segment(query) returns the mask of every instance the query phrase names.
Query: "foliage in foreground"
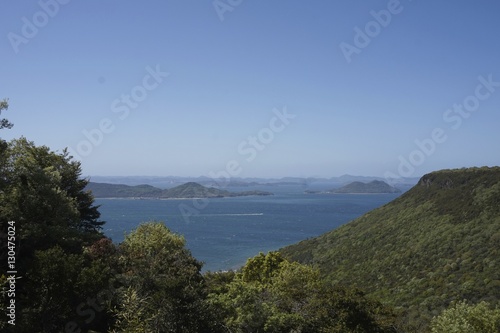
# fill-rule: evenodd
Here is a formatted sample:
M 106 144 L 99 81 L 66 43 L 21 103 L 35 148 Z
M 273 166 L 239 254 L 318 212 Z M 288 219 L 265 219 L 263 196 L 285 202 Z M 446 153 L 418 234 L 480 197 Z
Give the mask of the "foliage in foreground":
M 118 303 L 114 310 L 116 319 L 115 332 L 203 332 L 208 330 L 207 310 L 204 303 L 205 293 L 205 283 L 200 271 L 202 265 L 190 253 L 185 247 L 185 239 L 174 234 L 161 223 L 154 222 L 141 225 L 126 237 L 124 241 L 119 247 L 120 276 L 122 285 L 117 295 Z
M 82 249 L 104 236 L 99 231 L 103 222 L 98 220 L 100 215 L 90 193 L 84 191 L 87 181 L 81 178 L 80 164 L 71 160 L 66 151 L 60 154 L 52 152 L 45 146 L 40 147 L 22 138 L 8 143 L 0 140 L 1 151 L 0 159 L 0 228 L 3 240 L 0 258 L 0 264 L 3 272 L 7 271 L 7 231 L 10 221 L 15 230 L 16 270 L 20 273 L 16 282 L 16 307 L 17 311 L 16 332 L 57 331 L 61 329 L 76 308 L 98 289 L 103 281 L 107 279 L 110 271 L 98 262 L 94 262 L 84 255 Z
M 500 308 L 492 309 L 486 301 L 475 305 L 468 305 L 466 301 L 461 301 L 447 309 L 441 314 L 432 320 L 431 325 L 432 333 L 463 333 L 467 332 L 482 333 L 496 333 L 500 332 Z
M 396 332 L 394 314 L 379 303 L 368 299 L 359 291 L 332 287 L 322 282 L 318 271 L 308 266 L 287 261 L 277 252 L 272 252 L 266 255 L 262 254 L 248 260 L 240 273 L 230 273 L 231 283 L 225 281 L 222 286 L 212 281 L 220 279 L 219 275 L 225 273 L 217 273 L 207 276 L 212 291 L 209 295 L 209 302 L 214 309 L 219 309 L 218 318 L 219 332 L 385 332 Z

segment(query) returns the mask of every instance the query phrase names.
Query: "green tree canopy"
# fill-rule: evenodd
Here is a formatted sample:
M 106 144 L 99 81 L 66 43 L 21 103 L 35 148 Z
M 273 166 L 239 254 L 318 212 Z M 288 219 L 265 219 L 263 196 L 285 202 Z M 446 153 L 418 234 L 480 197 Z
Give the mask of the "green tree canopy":
M 266 255 L 262 254 L 248 260 L 241 272 L 234 275 L 226 273 L 212 273 L 208 276 L 210 289 L 209 300 L 213 312 L 217 314 L 217 326 L 219 332 L 342 332 L 395 332 L 395 316 L 380 304 L 367 298 L 359 291 L 327 285 L 321 280 L 319 271 L 309 266 L 285 260 L 278 252 L 271 252 Z M 227 281 L 227 277 L 230 281 L 227 288 L 221 288 L 219 281 Z
M 15 226 L 16 269 L 20 278 L 16 282 L 16 306 L 19 318 L 16 327 L 16 332 L 47 332 L 62 331 L 71 314 L 80 319 L 76 311 L 78 305 L 89 297 L 94 297 L 110 277 L 109 271 L 103 263 L 96 261 L 84 254 L 84 248 L 103 238 L 100 229 L 104 222 L 99 220 L 100 215 L 91 194 L 84 190 L 88 180 L 81 178 L 80 163 L 73 161 L 66 151 L 59 153 L 51 151 L 48 147 L 38 146 L 24 138 L 3 142 L 0 158 L 0 235 L 2 239 L 0 257 L 2 271 L 7 271 L 7 242 L 2 241 L 6 238 L 9 221 Z M 98 325 L 97 321 L 92 321 L 92 325 Z
M 496 333 L 500 332 L 500 308 L 492 309 L 487 302 L 481 302 L 475 305 L 470 305 L 464 300 L 453 305 L 432 320 L 431 325 L 432 333 L 462 333 L 466 332 L 481 333 Z
M 52 152 L 48 147 L 38 146 L 24 138 L 10 141 L 2 159 L 1 172 L 3 183 L 0 193 L 0 221 L 4 226 L 7 221 L 15 221 L 17 226 L 17 237 L 23 244 L 23 255 L 27 255 L 35 249 L 46 249 L 58 244 L 67 249 L 72 245 L 78 252 L 82 244 L 82 239 L 94 240 L 102 236 L 98 233 L 104 223 L 99 218 L 98 206 L 93 205 L 93 198 L 90 192 L 84 191 L 88 180 L 81 178 L 81 167 L 79 162 L 73 161 L 66 150 L 61 153 Z
M 128 235 L 120 246 L 120 260 L 122 264 L 124 288 L 121 293 L 121 303 L 116 312 L 117 324 L 116 329 L 120 332 L 200 332 L 204 330 L 206 312 L 203 301 L 205 289 L 204 280 L 200 272 L 202 264 L 195 259 L 185 247 L 185 242 L 184 238 L 173 233 L 163 224 L 158 222 L 144 223 Z

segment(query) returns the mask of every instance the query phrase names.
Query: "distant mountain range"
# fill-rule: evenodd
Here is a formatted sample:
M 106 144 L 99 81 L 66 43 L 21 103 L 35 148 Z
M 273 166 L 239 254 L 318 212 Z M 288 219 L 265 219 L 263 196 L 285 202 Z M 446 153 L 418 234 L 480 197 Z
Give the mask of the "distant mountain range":
M 216 179 L 208 177 L 180 177 L 170 176 L 166 177 L 144 176 L 92 176 L 91 181 L 99 183 L 103 183 L 129 185 L 134 186 L 144 184 L 151 185 L 162 189 L 180 185 L 191 182 L 195 182 L 201 185 L 219 188 L 234 187 L 267 186 L 276 186 L 299 185 L 306 187 L 318 185 L 337 187 L 356 181 L 367 183 L 375 180 L 384 181 L 391 185 L 400 188 L 408 188 L 416 184 L 420 178 L 416 177 L 410 178 L 386 179 L 379 177 L 356 176 L 348 175 L 344 175 L 339 177 L 324 178 L 314 177 L 303 178 L 299 177 L 267 178 L 247 178 L 233 177 L 229 179 Z
M 195 182 L 190 182 L 168 189 L 162 189 L 149 185 L 137 185 L 133 186 L 121 184 L 114 184 L 90 182 L 85 189 L 92 191 L 95 198 L 150 198 L 173 199 L 202 198 L 217 198 L 226 197 L 249 196 L 255 195 L 262 196 L 272 195 L 273 193 L 262 191 L 254 191 L 232 192 L 211 187 L 206 187 Z

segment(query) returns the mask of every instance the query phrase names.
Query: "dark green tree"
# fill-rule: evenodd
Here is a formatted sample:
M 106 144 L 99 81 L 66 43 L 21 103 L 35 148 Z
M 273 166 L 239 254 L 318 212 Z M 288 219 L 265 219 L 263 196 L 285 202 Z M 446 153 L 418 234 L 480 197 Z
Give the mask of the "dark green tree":
M 5 185 L 0 193 L 0 223 L 4 224 L 9 221 L 15 221 L 17 228 L 17 237 L 21 242 L 22 246 L 20 256 L 24 258 L 29 257 L 34 250 L 47 249 L 59 244 L 64 250 L 80 251 L 83 244 L 91 242 L 103 236 L 99 232 L 104 222 L 99 221 L 100 214 L 97 206 L 93 205 L 93 198 L 90 192 L 85 191 L 85 187 L 88 181 L 81 178 L 81 167 L 79 162 L 73 161 L 66 151 L 59 153 L 52 152 L 48 147 L 38 146 L 24 138 L 10 141 L 3 157 L 4 162 L 0 171 L 5 181 Z
M 23 288 L 28 295 L 17 325 L 18 332 L 63 332 L 71 325 L 85 332 L 90 328 L 97 329 L 107 328 L 110 318 L 109 304 L 110 298 L 103 294 L 109 290 L 109 283 L 114 273 L 104 262 L 97 260 L 92 260 L 84 254 L 78 254 L 68 253 L 58 246 L 49 249 L 35 252 L 31 266 L 24 276 L 27 280 Z
M 18 310 L 18 322 L 15 332 L 46 332 L 63 331 L 70 312 L 77 317 L 77 306 L 89 297 L 94 297 L 98 290 L 103 290 L 105 282 L 111 275 L 106 266 L 84 254 L 84 249 L 103 237 L 99 230 L 104 222 L 99 221 L 98 207 L 94 205 L 93 198 L 90 192 L 85 191 L 87 180 L 81 178 L 80 163 L 71 160 L 67 152 L 57 153 L 44 146 L 38 146 L 23 138 L 4 143 L 0 158 L 0 233 L 2 247 L 0 257 L 2 271 L 6 271 L 6 235 L 9 221 L 15 225 L 16 237 L 16 268 L 19 278 L 16 283 L 16 306 Z M 92 320 L 91 325 L 99 325 L 98 320 Z
M 200 272 L 202 264 L 195 259 L 185 247 L 185 242 L 184 238 L 173 233 L 160 222 L 152 222 L 141 225 L 134 231 L 128 235 L 120 246 L 120 260 L 122 267 L 124 284 L 120 294 L 120 303 L 115 312 L 116 320 L 115 332 L 207 332 L 207 312 L 204 301 L 206 288 L 204 280 Z

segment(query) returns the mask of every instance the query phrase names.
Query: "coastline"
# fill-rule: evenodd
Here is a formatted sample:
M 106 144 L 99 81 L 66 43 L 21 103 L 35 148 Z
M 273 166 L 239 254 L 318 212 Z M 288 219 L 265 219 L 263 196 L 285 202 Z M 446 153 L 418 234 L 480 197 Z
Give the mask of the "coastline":
M 178 198 L 172 198 L 150 197 L 93 197 L 96 199 L 110 199 L 117 200 L 115 199 L 134 200 L 192 200 L 215 199 L 219 199 L 243 197 L 262 197 L 271 196 L 275 195 L 272 192 L 271 194 L 261 195 L 257 194 L 253 195 L 246 195 L 224 196 L 204 197 L 200 197 Z

